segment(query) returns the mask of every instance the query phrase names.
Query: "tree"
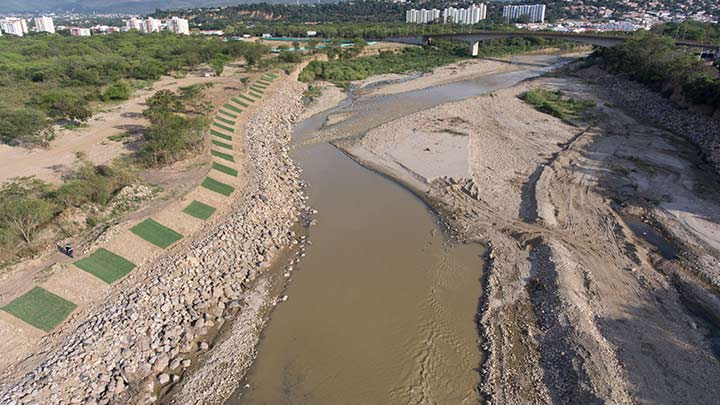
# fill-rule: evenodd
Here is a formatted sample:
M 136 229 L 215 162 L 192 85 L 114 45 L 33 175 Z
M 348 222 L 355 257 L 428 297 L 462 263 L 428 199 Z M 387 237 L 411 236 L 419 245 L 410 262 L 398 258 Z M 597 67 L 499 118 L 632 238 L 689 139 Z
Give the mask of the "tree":
M 220 76 L 224 70 L 224 67 L 226 63 L 227 63 L 229 59 L 227 55 L 222 54 L 218 54 L 214 56 L 213 57 L 209 62 L 212 68 L 214 69 L 216 76 Z
M 292 44 L 294 50 L 299 50 L 301 45 L 299 41 L 293 41 Z
M 47 184 L 37 179 L 24 177 L 14 180 L 0 188 L 0 226 L 17 234 L 25 243 L 30 244 L 33 240 L 37 229 L 54 218 L 54 205 L 38 197 L 40 193 L 47 190 Z

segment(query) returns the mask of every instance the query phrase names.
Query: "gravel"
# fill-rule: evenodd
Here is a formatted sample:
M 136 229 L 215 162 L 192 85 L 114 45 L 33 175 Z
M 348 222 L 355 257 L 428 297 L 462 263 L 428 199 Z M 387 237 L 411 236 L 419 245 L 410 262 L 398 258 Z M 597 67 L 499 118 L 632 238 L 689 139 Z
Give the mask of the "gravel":
M 241 315 L 251 304 L 245 302 L 258 294 L 248 287 L 277 252 L 296 238 L 291 229 L 306 208 L 298 170 L 287 153 L 292 124 L 301 110 L 302 85 L 287 80 L 278 86 L 272 95 L 247 123 L 244 149 L 248 159 L 244 167 L 248 182 L 229 214 L 213 228 L 144 267 L 134 277 L 119 284 L 108 296 L 105 304 L 94 308 L 85 320 L 67 323 L 63 339 L 57 346 L 43 354 L 41 360 L 27 372 L 6 378 L 0 386 L 0 404 L 53 403 L 147 403 L 157 400 L 161 385 L 176 381 L 190 363 L 198 348 L 208 350 L 208 343 L 203 337 L 211 328 Z M 226 393 L 238 380 L 219 375 L 220 369 L 203 373 L 203 380 L 212 379 L 212 390 L 193 390 L 196 396 L 185 401 L 208 403 L 203 396 L 213 394 L 212 402 L 222 400 L 213 390 Z M 253 352 L 257 337 L 243 340 L 244 346 L 234 348 L 237 354 Z

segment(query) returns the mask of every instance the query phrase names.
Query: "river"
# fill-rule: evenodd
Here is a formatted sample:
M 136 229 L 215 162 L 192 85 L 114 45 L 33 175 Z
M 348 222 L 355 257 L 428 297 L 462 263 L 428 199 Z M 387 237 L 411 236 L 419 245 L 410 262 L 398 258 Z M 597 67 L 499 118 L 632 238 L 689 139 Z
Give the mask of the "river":
M 274 309 L 258 348 L 258 356 L 242 385 L 228 403 L 257 404 L 282 404 L 477 403 L 480 399 L 477 389 L 482 355 L 476 321 L 477 308 L 481 294 L 484 248 L 477 244 L 458 244 L 448 240 L 437 217 L 421 199 L 389 178 L 366 169 L 326 142 L 309 143 L 305 141 L 321 134 L 327 111 L 298 124 L 295 130 L 295 160 L 303 169 L 311 205 L 319 211 L 315 217 L 319 223 L 308 230 L 312 244 L 295 270 L 286 292 L 288 300 Z M 447 102 L 459 100 L 510 86 L 548 70 L 554 64 L 568 62 L 567 58 L 546 55 L 515 58 L 528 64 L 522 70 L 486 76 L 467 81 L 394 95 L 356 99 L 336 109 L 349 117 L 332 127 L 332 131 L 347 136 L 360 135 L 371 128 L 402 116 Z

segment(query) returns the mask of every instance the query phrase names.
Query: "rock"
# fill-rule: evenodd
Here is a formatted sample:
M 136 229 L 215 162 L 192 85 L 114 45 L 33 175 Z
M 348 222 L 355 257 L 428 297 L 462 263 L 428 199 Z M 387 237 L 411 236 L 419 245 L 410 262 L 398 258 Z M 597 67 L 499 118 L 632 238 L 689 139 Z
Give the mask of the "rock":
M 170 378 L 168 374 L 163 373 L 158 376 L 158 383 L 159 381 L 160 385 L 164 385 L 168 383 L 170 380 Z

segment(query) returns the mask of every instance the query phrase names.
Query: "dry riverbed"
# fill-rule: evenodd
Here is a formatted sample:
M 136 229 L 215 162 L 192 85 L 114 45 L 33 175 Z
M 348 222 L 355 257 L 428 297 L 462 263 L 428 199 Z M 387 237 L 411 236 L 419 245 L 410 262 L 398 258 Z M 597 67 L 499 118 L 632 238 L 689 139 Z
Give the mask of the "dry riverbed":
M 483 366 L 481 389 L 488 399 L 501 403 L 678 402 L 713 403 L 720 388 L 720 363 L 713 353 L 720 317 L 717 289 L 720 233 L 720 204 L 717 176 L 698 157 L 698 150 L 687 139 L 647 124 L 642 115 L 634 117 L 615 107 L 598 87 L 567 76 L 534 79 L 494 93 L 432 108 L 381 125 L 358 138 L 335 140 L 336 144 L 363 164 L 391 176 L 417 191 L 452 224 L 453 232 L 461 239 L 484 242 L 491 250 L 481 322 L 487 360 Z M 597 103 L 594 123 L 569 123 L 539 112 L 517 97 L 534 87 L 560 89 L 577 99 L 594 99 Z M 670 257 L 651 242 L 649 232 L 661 234 L 678 254 Z M 647 230 L 633 233 L 628 221 L 639 218 L 650 224 Z

